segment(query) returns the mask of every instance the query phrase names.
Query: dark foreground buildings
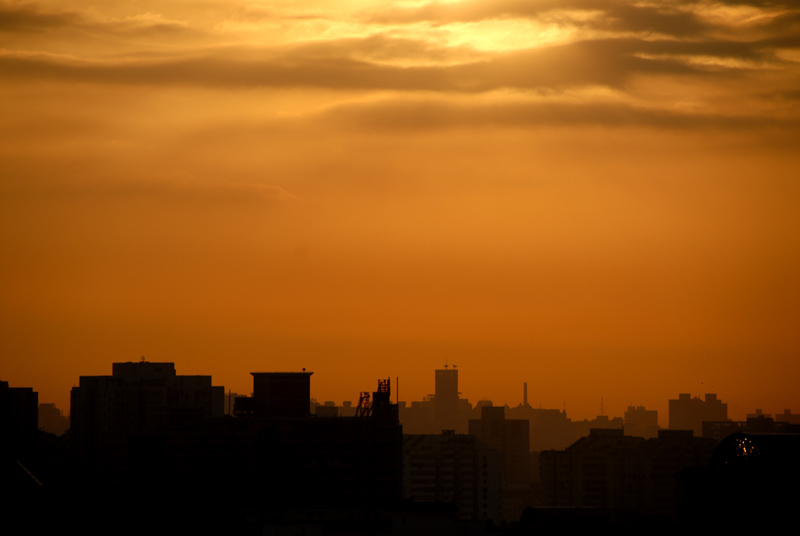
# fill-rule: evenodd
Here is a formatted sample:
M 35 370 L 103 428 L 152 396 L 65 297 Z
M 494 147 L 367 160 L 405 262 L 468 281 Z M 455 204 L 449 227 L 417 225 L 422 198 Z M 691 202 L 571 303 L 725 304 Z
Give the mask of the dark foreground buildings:
M 240 529 L 261 532 L 267 527 L 307 526 L 309 511 L 329 521 L 331 509 L 346 510 L 361 509 L 360 523 L 370 516 L 362 513 L 394 505 L 400 499 L 402 433 L 396 405 L 390 403 L 390 382 L 385 379 L 359 409 L 359 416 L 328 418 L 310 414 L 310 372 L 283 372 L 253 373 L 253 396 L 236 398 L 232 415 L 223 415 L 223 388 L 213 386 L 209 376 L 178 376 L 172 363 L 114 363 L 112 376 L 82 377 L 72 394 L 72 430 L 76 467 L 73 484 L 86 498 L 116 516 L 131 517 L 131 505 L 144 500 L 148 506 L 130 519 L 146 532 L 158 527 L 157 519 L 171 519 L 170 530 Z M 281 517 L 295 511 L 292 524 Z
M 456 517 L 460 520 L 474 520 L 500 522 L 502 518 L 501 471 L 500 453 L 495 449 L 489 448 L 479 439 L 472 435 L 457 434 L 450 430 L 440 434 L 414 434 L 404 435 L 403 448 L 403 497 L 423 503 L 452 503 L 457 509 Z
M 318 418 L 310 414 L 310 372 L 253 373 L 253 396 L 236 398 L 233 416 L 222 416 L 223 388 L 211 386 L 211 376 L 177 376 L 173 363 L 114 363 L 112 376 L 83 377 L 72 393 L 72 432 L 81 480 L 88 484 L 128 490 L 181 492 L 195 495 L 236 489 L 241 501 L 264 500 L 289 505 L 323 498 L 328 503 L 392 500 L 400 497 L 400 467 L 402 432 L 395 405 L 390 403 L 388 380 L 382 382 L 361 417 L 337 418 Z
M 387 504 L 400 499 L 401 483 L 402 429 L 399 423 L 397 405 L 390 403 L 390 380 L 381 380 L 368 405 L 362 404 L 360 415 L 349 417 L 317 417 L 310 414 L 310 372 L 290 373 L 255 373 L 253 398 L 238 397 L 234 406 L 234 417 L 218 423 L 219 429 L 212 434 L 220 446 L 234 447 L 234 452 L 219 452 L 213 464 L 224 470 L 219 472 L 221 479 L 231 478 L 225 486 L 245 485 L 250 488 L 261 489 L 275 503 L 301 505 L 321 502 L 329 506 Z M 247 462 L 236 467 L 241 474 L 226 477 L 230 468 L 244 458 Z M 265 481 L 273 484 L 272 489 L 266 491 Z
M 14 469 L 0 475 L 7 496 L 5 524 L 30 533 L 68 532 L 130 534 L 394 534 L 548 534 L 612 528 L 617 532 L 674 533 L 675 529 L 772 530 L 789 521 L 798 501 L 798 436 L 785 433 L 791 425 L 757 414 L 751 423 L 705 422 L 718 434 L 736 431 L 715 448 L 717 440 L 694 437 L 691 430 L 665 430 L 653 438 L 632 437 L 629 429 L 594 430 L 562 451 L 549 450 L 534 458 L 528 456 L 542 430 L 541 421 L 518 419 L 511 409 L 480 403 L 481 418 L 469 422 L 472 435 L 459 435 L 450 430 L 431 435 L 402 435 L 397 406 L 390 402 L 390 380 L 383 380 L 343 417 L 332 403 L 315 407 L 310 398 L 312 372 L 253 372 L 253 397 L 237 397 L 229 415 L 222 415 L 222 388 L 214 386 L 210 376 L 178 376 L 172 363 L 116 363 L 110 376 L 82 377 L 72 394 L 72 430 L 60 437 L 35 432 L 36 398 L 32 389 L 14 390 L 0 383 L 4 431 L 19 430 L 5 437 L 5 468 Z M 457 400 L 457 375 L 449 374 L 436 389 L 439 400 Z M 31 458 L 31 465 L 19 466 L 11 451 Z M 536 467 L 541 487 L 530 487 L 531 466 Z M 58 439 L 57 449 L 42 450 L 42 439 Z M 653 414 L 641 410 L 645 430 L 652 428 Z M 522 413 L 544 418 L 545 411 L 533 412 L 525 399 Z
M 507 522 L 518 521 L 525 507 L 531 504 L 531 483 L 529 433 L 529 421 L 522 419 L 505 419 L 505 407 L 483 406 L 481 418 L 469 420 L 469 431 L 489 447 L 495 449 L 500 453 L 502 494 L 502 519 Z
M 209 419 L 222 417 L 224 388 L 213 386 L 211 376 L 178 376 L 173 363 L 141 362 L 113 363 L 111 376 L 81 376 L 79 385 L 71 390 L 71 431 L 78 474 L 84 481 L 110 486 L 129 486 L 132 479 L 140 479 L 155 472 L 148 469 L 147 464 L 155 462 L 155 451 L 166 449 L 166 441 L 177 433 L 202 428 Z
M 11 387 L 8 382 L 0 381 L 0 440 L 0 455 L 3 459 L 24 460 L 34 450 L 37 436 L 38 402 L 38 393 L 28 387 Z
M 683 477 L 707 466 L 717 444 L 713 440 L 693 437 L 691 431 L 660 430 L 657 438 L 646 439 L 624 435 L 623 430 L 595 430 L 563 451 L 545 451 L 540 454 L 542 501 L 545 506 L 591 508 L 608 512 L 611 521 L 618 524 L 630 523 L 646 517 L 673 524 L 684 516 L 686 490 Z
M 723 439 L 716 449 L 706 470 L 696 475 L 690 483 L 693 493 L 687 505 L 687 516 L 693 525 L 700 530 L 741 534 L 765 533 L 769 534 L 794 532 L 797 525 L 797 508 L 800 501 L 800 457 L 800 434 L 794 433 L 745 433 L 737 432 Z

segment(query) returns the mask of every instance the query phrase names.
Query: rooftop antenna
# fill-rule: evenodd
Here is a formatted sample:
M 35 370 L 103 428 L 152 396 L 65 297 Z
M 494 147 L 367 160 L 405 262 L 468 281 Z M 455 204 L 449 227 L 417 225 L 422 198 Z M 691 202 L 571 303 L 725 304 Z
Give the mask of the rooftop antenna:
M 601 399 L 601 403 L 600 414 L 601 416 L 604 415 L 603 398 L 602 396 Z

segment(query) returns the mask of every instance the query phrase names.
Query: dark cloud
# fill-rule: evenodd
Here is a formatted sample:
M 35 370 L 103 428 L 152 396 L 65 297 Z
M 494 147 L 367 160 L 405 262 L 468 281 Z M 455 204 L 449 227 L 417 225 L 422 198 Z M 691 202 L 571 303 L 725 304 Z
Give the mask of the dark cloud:
M 468 46 L 448 47 L 425 39 L 399 38 L 387 33 L 365 37 L 304 41 L 267 48 L 222 46 L 170 47 L 160 38 L 171 32 L 196 30 L 152 16 L 96 22 L 76 13 L 46 11 L 32 5 L 0 4 L 0 32 L 33 32 L 39 29 L 78 28 L 82 31 L 121 35 L 135 31 L 151 47 L 132 46 L 125 54 L 99 61 L 73 56 L 7 50 L 0 54 L 0 80 L 15 82 L 36 79 L 61 82 L 127 86 L 171 86 L 231 89 L 248 88 L 306 88 L 367 92 L 374 91 L 425 92 L 473 95 L 506 89 L 537 93 L 603 86 L 631 93 L 642 80 L 667 79 L 685 88 L 694 83 L 699 90 L 719 85 L 728 101 L 753 99 L 763 101 L 767 116 L 778 100 L 753 96 L 752 89 L 761 76 L 783 77 L 774 92 L 785 94 L 796 65 L 776 54 L 777 49 L 800 46 L 800 14 L 789 9 L 759 23 L 758 35 L 729 36 L 681 7 L 688 4 L 677 2 L 637 5 L 627 2 L 602 3 L 602 14 L 580 24 L 603 30 L 605 38 L 588 37 L 564 44 L 501 52 L 479 51 Z M 737 128 L 771 120 L 718 114 L 665 110 L 660 106 L 600 105 L 589 96 L 579 103 L 519 104 L 489 108 L 405 102 L 388 107 L 382 105 L 366 123 L 408 125 L 437 128 L 450 125 L 492 123 L 514 125 L 563 124 L 651 125 L 672 128 L 694 127 Z M 437 21 L 470 20 L 524 15 L 534 17 L 560 9 L 599 9 L 597 2 L 579 0 L 528 2 L 504 1 L 433 4 L 402 12 L 413 17 L 438 17 Z M 0 128 L 0 133 L 17 131 L 33 137 L 36 131 L 18 121 Z M 359 118 L 357 112 L 341 111 L 330 114 Z M 787 97 L 780 102 L 795 102 Z
M 604 12 L 618 18 L 622 21 L 629 20 L 643 28 L 662 26 L 666 21 L 668 27 L 674 27 L 669 21 L 695 25 L 699 22 L 688 12 L 699 3 L 693 0 L 665 0 L 642 6 L 628 0 L 609 0 L 602 2 L 594 0 L 474 0 L 451 3 L 432 2 L 419 6 L 404 8 L 392 8 L 385 10 L 372 12 L 367 19 L 375 22 L 396 24 L 426 22 L 437 24 L 444 24 L 454 22 L 475 22 L 483 20 L 517 17 L 530 18 L 537 18 L 546 13 L 580 10 Z M 730 6 L 745 6 L 757 8 L 784 9 L 800 8 L 800 0 L 720 0 L 712 3 Z M 680 33 L 684 32 L 679 28 L 675 28 Z
M 174 21 L 165 20 L 155 17 L 135 17 L 123 19 L 97 20 L 77 11 L 48 10 L 33 4 L 13 4 L 6 2 L 0 2 L 0 35 L 29 34 L 40 34 L 49 39 L 61 37 L 73 40 L 103 39 L 107 44 L 124 39 L 135 39 L 148 40 L 156 38 L 167 39 L 178 37 L 200 37 L 207 34 L 199 30 Z
M 94 83 L 192 85 L 215 87 L 309 87 L 336 89 L 479 92 L 503 88 L 527 88 L 602 85 L 622 87 L 631 76 L 638 73 L 702 74 L 710 71 L 664 55 L 683 56 L 698 55 L 752 59 L 767 59 L 771 53 L 763 50 L 759 43 L 654 41 L 630 39 L 613 39 L 577 42 L 565 45 L 482 56 L 481 60 L 455 65 L 406 67 L 376 63 L 355 58 L 365 46 L 373 48 L 377 40 L 352 40 L 327 47 L 318 46 L 240 53 L 231 51 L 194 57 L 98 62 L 62 59 L 46 55 L 7 55 L 0 57 L 0 72 L 5 77 L 30 77 Z M 410 48 L 408 42 L 403 41 L 398 48 Z
M 730 67 L 705 68 L 685 62 L 685 57 L 696 55 L 753 60 L 774 60 L 772 49 L 800 44 L 800 12 L 786 11 L 761 24 L 759 37 L 747 39 L 736 36 L 727 38 L 689 11 L 677 9 L 686 3 L 674 2 L 643 6 L 621 1 L 599 4 L 591 0 L 538 1 L 501 0 L 497 2 L 432 3 L 418 8 L 375 15 L 373 21 L 395 17 L 403 20 L 472 21 L 511 16 L 535 17 L 554 10 L 581 9 L 602 10 L 602 15 L 574 24 L 607 32 L 606 39 L 591 38 L 563 45 L 500 53 L 479 52 L 467 46 L 453 47 L 434 45 L 426 41 L 375 34 L 366 38 L 308 41 L 273 49 L 216 48 L 212 42 L 190 49 L 178 49 L 166 45 L 175 36 L 203 35 L 195 28 L 153 17 L 132 18 L 98 22 L 72 12 L 49 12 L 32 5 L 0 4 L 0 33 L 74 29 L 97 38 L 112 40 L 139 39 L 142 46 L 127 49 L 123 60 L 102 62 L 58 59 L 49 55 L 8 52 L 0 58 L 0 73 L 9 77 L 31 77 L 117 84 L 173 84 L 218 87 L 304 87 L 375 90 L 480 92 L 500 88 L 531 88 L 594 84 L 622 87 L 632 75 L 640 73 L 668 73 L 699 74 L 730 71 Z M 652 39 L 653 35 L 669 35 L 678 39 Z M 631 34 L 648 34 L 650 38 L 630 38 Z
M 176 208 L 194 209 L 215 206 L 223 206 L 227 208 L 266 208 L 282 206 L 291 206 L 299 201 L 298 197 L 283 188 L 261 182 L 247 182 L 235 177 L 216 177 L 213 181 L 199 177 L 179 178 L 172 176 L 156 177 L 154 173 L 143 166 L 116 170 L 112 181 L 108 176 L 92 177 L 89 170 L 62 171 L 56 175 L 34 169 L 33 173 L 24 175 L 25 181 L 10 181 L 2 186 L 5 199 L 25 200 L 40 199 L 45 191 L 47 197 L 68 202 L 85 200 L 97 203 L 116 202 L 157 203 Z M 23 174 L 9 173 L 18 180 Z M 95 155 L 94 160 L 101 160 L 103 156 Z
M 449 4 L 432 3 L 419 7 L 403 9 L 396 9 L 373 15 L 372 20 L 379 22 L 402 23 L 428 22 L 438 24 L 457 22 L 476 22 L 484 20 L 508 18 L 512 17 L 538 19 L 546 14 L 550 17 L 573 10 L 599 11 L 602 15 L 582 22 L 572 21 L 582 26 L 625 31 L 654 32 L 675 35 L 688 35 L 700 33 L 707 29 L 707 25 L 702 22 L 692 13 L 676 9 L 679 3 L 665 3 L 661 6 L 648 5 L 644 6 L 636 5 L 630 2 L 610 1 L 601 3 L 589 0 L 547 0 L 535 1 L 501 0 L 493 2 L 478 1 Z
M 525 128 L 563 126 L 644 127 L 662 129 L 738 129 L 771 128 L 797 130 L 800 124 L 799 120 L 729 115 L 708 112 L 702 113 L 642 107 L 618 102 L 571 102 L 567 99 L 552 98 L 540 101 L 497 102 L 480 104 L 456 104 L 440 100 L 390 100 L 365 104 L 353 104 L 337 107 L 326 112 L 327 119 L 335 124 L 342 122 L 351 123 L 363 128 L 382 129 L 403 129 L 480 128 L 486 126 L 499 126 Z
M 423 22 L 442 24 L 454 22 L 475 22 L 483 20 L 512 17 L 527 17 L 534 18 L 546 12 L 557 9 L 597 9 L 597 2 L 590 0 L 541 0 L 537 1 L 515 0 L 501 0 L 488 2 L 479 0 L 470 2 L 446 3 L 431 2 L 418 7 L 389 9 L 385 11 L 375 12 L 370 15 L 369 20 L 380 23 L 404 24 Z
M 720 29 L 699 17 L 692 9 L 697 7 L 697 2 L 685 0 L 673 1 L 663 1 L 645 5 L 623 0 L 600 2 L 589 0 L 542 0 L 538 1 L 502 0 L 489 2 L 479 1 L 442 4 L 435 2 L 412 8 L 394 9 L 372 14 L 368 20 L 379 23 L 406 24 L 425 22 L 437 25 L 459 22 L 463 23 L 508 18 L 523 18 L 562 23 L 582 28 L 618 32 L 633 32 L 666 35 L 682 38 L 707 36 Z M 774 23 L 766 23 L 775 31 L 796 32 L 796 13 L 792 10 L 800 8 L 800 1 L 725 1 L 716 3 L 732 6 L 744 6 L 776 10 L 790 10 L 785 13 L 777 13 Z M 594 12 L 598 15 L 586 19 L 572 18 L 569 12 L 576 10 Z M 759 21 L 752 24 L 765 24 Z
M 741 6 L 761 8 L 800 8 L 800 0 L 716 0 L 715 3 L 730 6 Z
M 772 18 L 768 23 L 762 26 L 765 31 L 789 37 L 797 37 L 800 33 L 800 11 L 787 11 Z
M 643 32 L 685 37 L 702 35 L 710 29 L 709 25 L 703 22 L 695 15 L 688 12 L 671 9 L 665 9 L 649 6 L 623 5 L 613 5 L 606 12 L 605 16 L 595 21 L 589 21 L 588 26 L 600 29 L 623 32 Z
M 79 25 L 85 22 L 81 16 L 73 12 L 47 12 L 33 5 L 19 5 L 0 2 L 0 32 L 4 33 L 21 32 L 35 32 Z

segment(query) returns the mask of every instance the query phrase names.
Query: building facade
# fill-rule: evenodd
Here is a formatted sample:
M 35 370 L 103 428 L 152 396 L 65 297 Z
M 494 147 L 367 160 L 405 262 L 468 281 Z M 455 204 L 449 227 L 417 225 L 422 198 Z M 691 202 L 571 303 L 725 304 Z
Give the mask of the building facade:
M 403 498 L 420 502 L 453 503 L 458 507 L 458 519 L 500 522 L 501 518 L 501 484 L 499 451 L 489 448 L 475 436 L 458 434 L 448 431 L 438 435 L 405 435 L 403 439 Z

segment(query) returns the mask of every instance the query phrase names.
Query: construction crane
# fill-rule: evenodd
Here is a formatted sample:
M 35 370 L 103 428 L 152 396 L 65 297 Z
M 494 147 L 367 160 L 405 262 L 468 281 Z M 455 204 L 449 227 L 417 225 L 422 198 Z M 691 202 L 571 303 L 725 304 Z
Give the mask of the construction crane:
M 356 417 L 369 417 L 372 413 L 373 407 L 385 407 L 391 405 L 390 396 L 390 379 L 382 380 L 379 379 L 377 391 L 373 393 L 371 398 L 369 392 L 361 392 L 356 412 Z
M 369 392 L 361 392 L 358 405 L 356 411 L 356 417 L 366 417 L 370 415 L 372 408 L 370 400 L 370 396 Z

